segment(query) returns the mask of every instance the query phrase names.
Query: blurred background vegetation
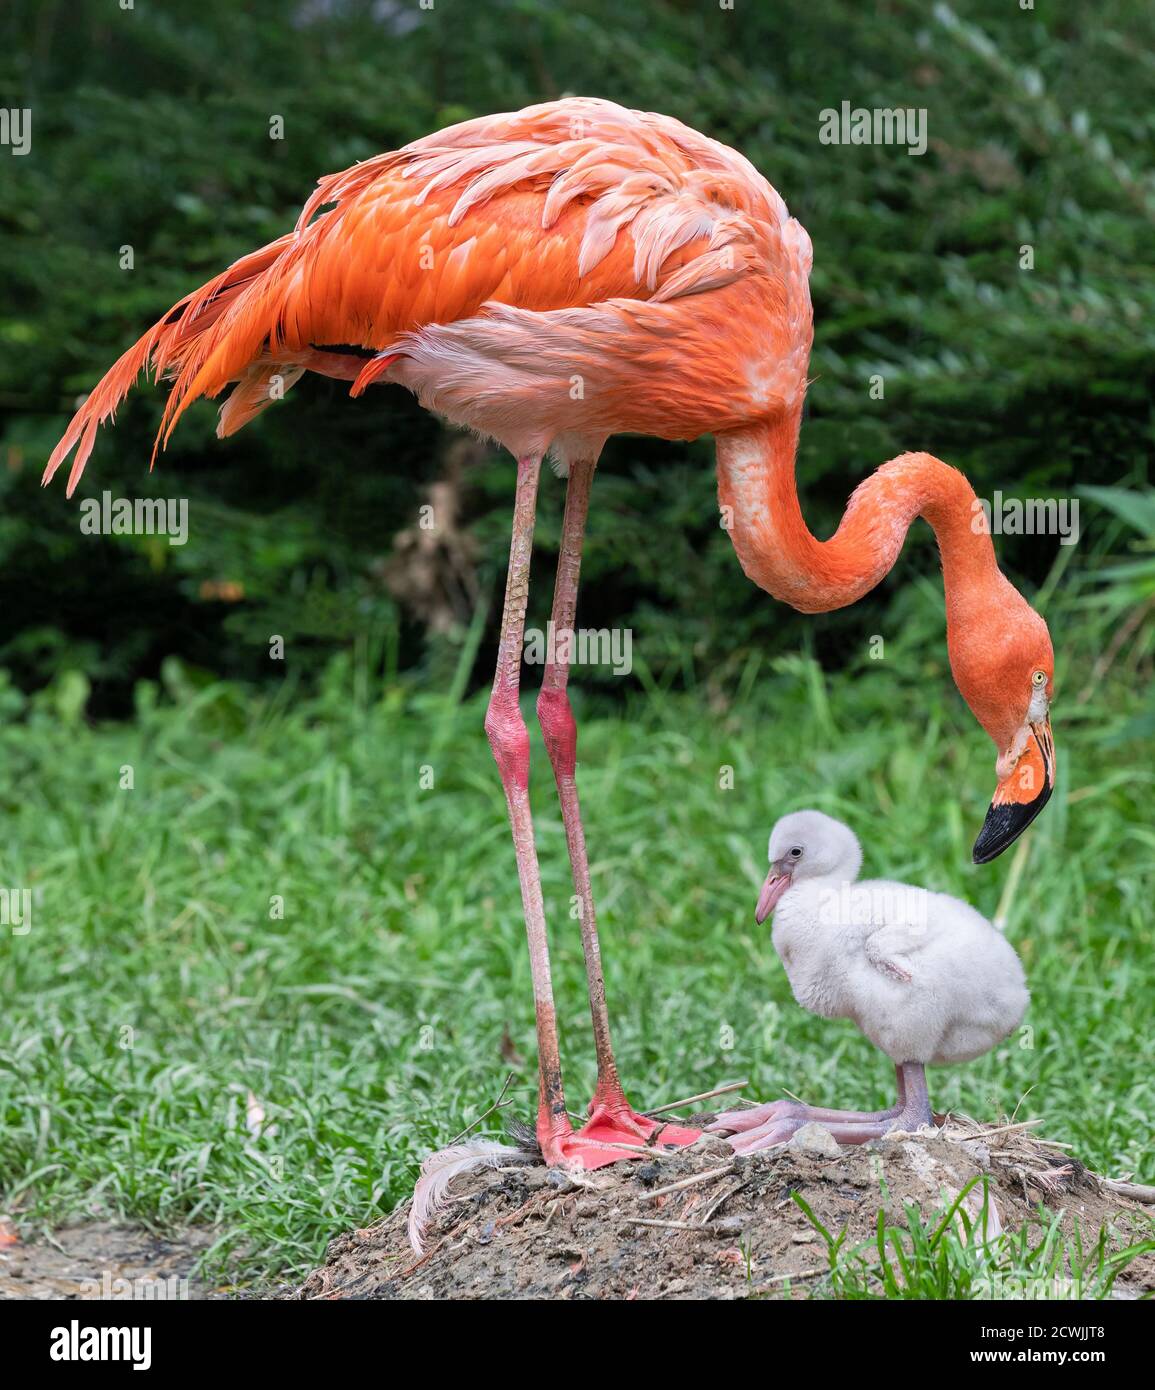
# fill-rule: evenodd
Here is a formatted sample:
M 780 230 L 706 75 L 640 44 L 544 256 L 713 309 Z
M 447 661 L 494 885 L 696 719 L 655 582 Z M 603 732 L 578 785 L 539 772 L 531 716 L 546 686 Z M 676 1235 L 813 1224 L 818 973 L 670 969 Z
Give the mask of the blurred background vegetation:
M 0 160 L 0 664 L 24 693 L 83 672 L 91 715 L 130 714 L 135 681 L 182 669 L 187 679 L 318 680 L 328 659 L 370 641 L 380 668 L 441 682 L 471 648 L 468 683 L 487 680 L 512 496 L 511 464 L 496 450 L 459 444 L 400 388 L 379 388 L 351 402 L 342 383 L 311 377 L 235 439 L 216 442 L 212 404 L 190 412 L 152 475 L 146 470 L 164 391 L 148 385 L 128 400 L 85 475 L 81 496 L 188 496 L 192 537 L 183 549 L 150 537 L 83 537 L 60 485 L 42 493 L 39 472 L 76 402 L 118 354 L 175 300 L 241 254 L 286 230 L 317 177 L 459 119 L 577 92 L 668 112 L 744 151 L 780 190 L 815 241 L 813 378 L 798 467 L 808 519 L 821 535 L 831 530 L 857 480 L 903 449 L 927 449 L 965 469 L 980 495 L 1070 495 L 1077 484 L 1138 486 L 1149 467 L 1155 370 L 1155 185 L 1146 164 L 1155 134 L 1155 13 L 1141 0 L 1085 0 L 1024 10 L 1008 0 L 977 0 L 962 6 L 828 0 L 721 7 L 713 0 L 439 0 L 427 11 L 411 0 L 201 0 L 197 5 L 10 0 L 0 21 L 0 91 L 6 104 L 33 108 L 32 153 Z M 711 444 L 614 439 L 597 482 L 580 623 L 634 628 L 636 649 L 657 680 L 677 686 L 706 676 L 723 689 L 753 652 L 774 655 L 808 642 L 827 666 L 854 662 L 864 637 L 907 622 L 911 576 L 937 569 L 926 534 L 865 606 L 813 620 L 771 602 L 745 581 L 717 524 Z M 926 107 L 930 148 L 919 158 L 897 148 L 819 145 L 819 110 L 841 104 Z M 413 567 L 411 526 L 429 485 L 447 479 L 459 511 L 464 582 L 422 603 L 430 571 Z M 1004 537 L 998 547 L 1007 572 L 1032 592 L 1056 560 L 1056 537 Z M 544 487 L 538 599 L 547 600 L 562 488 Z M 921 675 L 943 674 L 946 648 L 932 641 Z M 268 661 L 269 634 L 287 637 L 287 662 Z M 284 140 L 269 140 L 270 116 L 284 117 Z M 885 400 L 867 394 L 874 373 L 885 377 Z M 1034 270 L 1019 268 L 1022 245 L 1034 247 Z M 610 699 L 623 683 L 600 677 Z

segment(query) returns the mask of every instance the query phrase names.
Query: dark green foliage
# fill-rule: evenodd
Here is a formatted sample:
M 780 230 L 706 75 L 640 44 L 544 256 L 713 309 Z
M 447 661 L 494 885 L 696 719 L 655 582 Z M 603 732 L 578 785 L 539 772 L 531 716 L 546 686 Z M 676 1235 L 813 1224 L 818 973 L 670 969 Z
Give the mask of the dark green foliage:
M 711 0 L 436 0 L 435 9 L 342 0 L 199 0 L 198 5 L 10 0 L 1 22 L 0 99 L 34 109 L 32 152 L 0 154 L 0 659 L 26 688 L 77 665 L 93 678 L 93 711 L 126 712 L 134 677 L 155 674 L 166 654 L 229 677 L 260 677 L 269 633 L 286 634 L 296 655 L 324 655 L 389 617 L 391 605 L 371 569 L 440 469 L 446 434 L 399 388 L 379 389 L 352 403 L 341 384 L 311 378 L 233 441 L 215 442 L 211 405 L 190 411 L 154 474 L 145 471 L 164 393 L 149 385 L 126 404 L 116 431 L 100 440 L 82 492 L 189 497 L 193 537 L 183 550 L 141 540 L 82 538 L 60 485 L 41 495 L 38 474 L 77 397 L 167 305 L 237 256 L 287 229 L 316 177 L 456 119 L 579 91 L 669 112 L 743 150 L 777 186 L 814 238 L 817 341 L 798 471 L 811 524 L 826 534 L 863 474 L 905 448 L 926 448 L 964 468 L 980 493 L 1071 494 L 1076 484 L 1115 485 L 1141 477 L 1151 447 L 1154 187 L 1147 167 L 1155 119 L 1152 10 L 1140 0 L 1086 0 L 1030 11 L 996 0 L 951 9 L 900 0 L 880 8 L 839 0 L 720 7 Z M 789 650 L 804 630 L 825 661 L 846 661 L 847 643 L 900 622 L 902 587 L 936 564 L 926 533 L 864 609 L 804 620 L 746 583 L 717 524 L 711 448 L 621 438 L 611 443 L 595 496 L 582 623 L 633 627 L 644 661 L 670 682 L 724 658 L 740 670 L 750 653 Z M 820 145 L 819 110 L 841 104 L 927 107 L 930 146 L 920 158 L 895 147 Z M 509 461 L 496 455 L 471 476 L 467 513 L 483 544 L 485 593 L 496 593 L 513 487 Z M 1049 571 L 1054 539 L 1001 539 L 1005 566 L 1029 588 Z M 544 618 L 561 487 L 547 481 L 535 615 Z M 204 584 L 242 583 L 242 606 L 205 597 Z M 422 661 L 421 633 L 409 626 L 398 660 Z M 885 376 L 885 401 L 869 399 L 871 374 Z M 1021 245 L 1034 246 L 1035 269 L 1019 269 Z M 285 139 L 269 140 L 271 116 L 284 116 Z M 119 268 L 124 245 L 133 247 L 135 270 Z

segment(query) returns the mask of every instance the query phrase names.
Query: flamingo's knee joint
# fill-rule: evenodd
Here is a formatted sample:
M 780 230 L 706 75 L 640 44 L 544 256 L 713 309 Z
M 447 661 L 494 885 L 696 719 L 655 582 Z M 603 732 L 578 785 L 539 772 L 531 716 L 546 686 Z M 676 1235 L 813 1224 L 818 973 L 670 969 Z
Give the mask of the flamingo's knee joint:
M 516 697 L 505 698 L 495 694 L 488 707 L 484 725 L 489 742 L 499 769 L 503 785 L 507 790 L 513 785 L 524 791 L 528 789 L 530 748 L 528 731 L 521 715 Z
M 576 766 L 577 728 L 567 692 L 563 689 L 543 689 L 539 692 L 536 709 L 539 723 L 542 729 L 549 758 L 557 777 L 573 777 Z

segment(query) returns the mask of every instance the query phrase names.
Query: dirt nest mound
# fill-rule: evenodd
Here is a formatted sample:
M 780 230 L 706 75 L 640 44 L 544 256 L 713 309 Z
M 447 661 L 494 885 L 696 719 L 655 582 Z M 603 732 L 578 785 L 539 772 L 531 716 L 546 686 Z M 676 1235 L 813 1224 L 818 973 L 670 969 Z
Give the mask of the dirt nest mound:
M 981 1126 L 963 1117 L 951 1117 L 938 1131 L 895 1136 L 864 1147 L 839 1147 L 825 1130 L 809 1125 L 782 1148 L 737 1158 L 720 1139 L 706 1138 L 693 1148 L 575 1176 L 537 1165 L 478 1172 L 456 1179 L 449 1204 L 426 1234 L 426 1254 L 415 1257 L 406 1235 L 407 1202 L 372 1228 L 347 1232 L 331 1242 L 326 1261 L 294 1294 L 299 1299 L 739 1298 L 752 1296 L 804 1297 L 829 1287 L 827 1246 L 792 1195 L 798 1193 L 832 1235 L 848 1227 L 847 1248 L 873 1239 L 880 1208 L 889 1224 L 907 1226 L 906 1206 L 913 1203 L 928 1222 L 949 1210 L 972 1179 L 987 1175 L 989 1235 L 1038 1221 L 1040 1204 L 1059 1215 L 1064 1233 L 1092 1245 L 1103 1227 L 1113 1249 L 1153 1236 L 1151 1210 L 1108 1186 L 1057 1146 L 1030 1136 L 1027 1126 Z M 1144 1255 L 1131 1264 L 1115 1288 L 1126 1297 L 1155 1287 L 1155 1257 Z M 961 1207 L 973 1221 L 982 1210 L 982 1183 L 963 1196 Z M 966 1223 L 955 1214 L 960 1236 Z

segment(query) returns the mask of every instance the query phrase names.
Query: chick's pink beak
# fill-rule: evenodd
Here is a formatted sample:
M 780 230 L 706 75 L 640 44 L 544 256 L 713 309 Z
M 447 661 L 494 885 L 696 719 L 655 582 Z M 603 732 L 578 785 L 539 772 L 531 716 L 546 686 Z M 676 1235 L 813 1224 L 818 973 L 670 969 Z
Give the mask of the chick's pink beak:
M 774 909 L 780 899 L 792 883 L 790 874 L 780 872 L 777 865 L 773 865 L 761 889 L 755 912 L 755 922 L 761 925 Z

